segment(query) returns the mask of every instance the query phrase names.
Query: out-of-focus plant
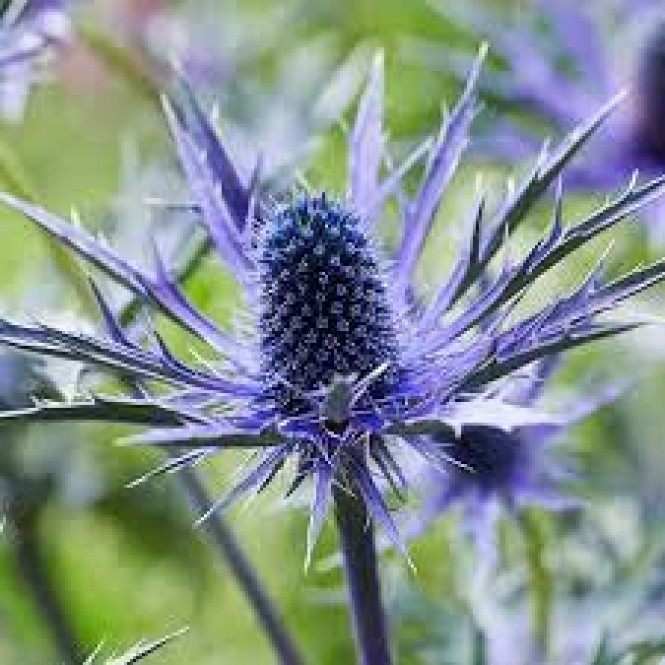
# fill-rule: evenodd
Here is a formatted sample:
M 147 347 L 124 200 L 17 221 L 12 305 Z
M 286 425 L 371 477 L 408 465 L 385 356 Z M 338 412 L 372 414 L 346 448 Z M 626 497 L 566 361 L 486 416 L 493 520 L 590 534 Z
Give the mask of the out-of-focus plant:
M 360 43 L 351 48 L 341 43 L 329 27 L 315 24 L 309 3 L 293 0 L 274 6 L 242 10 L 233 2 L 204 2 L 174 6 L 167 2 L 105 2 L 101 0 L 84 17 L 79 28 L 82 40 L 107 67 L 132 83 L 134 88 L 153 103 L 158 103 L 160 93 L 169 91 L 174 69 L 187 79 L 204 98 L 213 98 L 223 113 L 225 135 L 241 169 L 251 169 L 260 153 L 264 171 L 273 175 L 294 165 L 309 147 L 308 142 L 322 130 L 338 119 L 359 89 L 371 53 L 366 44 Z
M 27 426 L 20 425 L 3 429 L 0 456 L 0 507 L 4 520 L 3 537 L 12 549 L 16 568 L 24 586 L 53 641 L 62 663 L 81 663 L 85 646 L 72 613 L 69 595 L 53 572 L 48 543 L 43 528 L 43 520 L 48 509 L 56 502 L 79 508 L 85 505 L 101 518 L 116 524 L 124 535 L 145 551 L 163 551 L 164 543 L 169 542 L 169 556 L 187 569 L 202 558 L 194 545 L 181 547 L 172 545 L 190 534 L 190 525 L 175 499 L 165 491 L 118 492 L 115 485 L 119 479 L 98 468 L 99 462 L 70 444 L 71 437 L 61 428 L 50 433 L 48 442 L 36 434 L 28 438 Z M 63 399 L 42 362 L 35 357 L 5 350 L 0 357 L 0 402 L 3 408 L 30 408 L 36 400 Z M 59 442 L 58 451 L 52 445 Z M 159 529 L 154 521 L 159 517 Z
M 629 97 L 623 109 L 596 134 L 585 152 L 566 172 L 566 185 L 585 192 L 612 191 L 638 169 L 644 178 L 656 177 L 665 171 L 665 132 L 662 125 L 665 87 L 665 26 L 660 0 L 616 0 L 581 3 L 570 0 L 555 2 L 539 0 L 506 4 L 508 8 L 491 10 L 478 4 L 455 8 L 449 4 L 432 0 L 431 4 L 445 19 L 481 34 L 491 42 L 498 59 L 482 83 L 487 98 L 492 102 L 511 107 L 519 120 L 494 122 L 479 146 L 485 153 L 512 164 L 518 163 L 539 144 L 543 131 L 561 136 L 617 90 L 629 88 Z M 407 41 L 407 52 L 418 56 L 431 66 L 462 77 L 466 55 L 446 45 L 416 39 Z M 665 218 L 661 202 L 643 211 L 654 222 L 649 227 L 655 238 L 661 237 Z
M 421 464 L 411 470 L 423 500 L 416 510 L 406 509 L 402 529 L 408 538 L 416 538 L 429 530 L 433 522 L 449 512 L 458 504 L 464 514 L 463 527 L 472 536 L 481 558 L 490 568 L 496 558 L 496 521 L 505 512 L 522 524 L 526 536 L 538 537 L 527 514 L 529 508 L 536 507 L 555 512 L 572 508 L 577 502 L 565 489 L 573 483 L 573 474 L 552 451 L 552 446 L 577 424 L 616 397 L 618 388 L 596 396 L 579 396 L 548 424 L 528 424 L 510 431 L 486 425 L 466 427 L 454 442 L 448 442 L 448 453 L 457 463 L 444 473 Z M 558 363 L 555 356 L 536 365 L 523 383 L 503 395 L 507 403 L 523 406 L 535 406 L 544 392 Z
M 88 468 L 93 459 L 81 460 L 81 452 L 66 443 L 65 433 L 51 433 L 48 444 L 37 436 L 28 441 L 27 427 L 21 425 L 3 429 L 0 456 L 0 507 L 4 520 L 3 536 L 13 549 L 15 565 L 25 587 L 53 640 L 62 663 L 81 663 L 84 650 L 64 589 L 52 572 L 47 543 L 43 534 L 42 522 L 48 507 L 57 501 L 71 505 L 88 504 L 100 517 L 113 520 L 124 533 L 144 548 L 157 547 L 151 534 L 157 533 L 152 521 L 161 511 L 163 518 L 159 532 L 160 537 L 178 538 L 189 528 L 182 515 L 178 518 L 175 500 L 170 503 L 170 512 L 155 510 L 155 505 L 166 498 L 166 493 L 144 492 L 133 496 L 127 493 L 120 494 L 111 486 L 116 480 L 95 478 L 96 471 Z M 29 408 L 36 400 L 63 399 L 40 359 L 13 351 L 4 351 L 0 357 L 0 403 L 3 408 Z M 194 548 L 174 548 L 173 555 L 185 565 L 192 565 Z M 61 439 L 58 452 L 52 449 L 53 442 Z
M 82 650 L 69 619 L 58 590 L 48 571 L 48 565 L 39 534 L 39 520 L 58 483 L 58 469 L 49 467 L 46 461 L 43 468 L 26 468 L 21 445 L 24 441 L 25 427 L 19 426 L 3 430 L 0 463 L 1 508 L 5 521 L 4 537 L 11 538 L 15 552 L 16 565 L 22 579 L 52 634 L 60 656 L 67 663 L 79 663 Z M 60 394 L 46 375 L 38 360 L 15 352 L 5 351 L 0 358 L 0 402 L 3 408 L 25 408 L 32 405 L 33 399 L 60 398 Z
M 449 513 L 435 543 L 419 543 L 415 548 L 416 561 L 423 560 L 423 545 L 437 548 L 437 553 L 454 572 L 438 582 L 415 580 L 396 564 L 388 567 L 391 618 L 399 635 L 400 654 L 421 663 L 502 665 L 509 662 L 518 665 L 588 665 L 601 663 L 658 663 L 663 656 L 663 596 L 662 573 L 665 553 L 662 529 L 642 520 L 631 496 L 620 501 L 608 494 L 564 514 L 548 515 L 543 511 L 530 513 L 530 519 L 541 524 L 542 564 L 550 581 L 549 636 L 546 650 L 533 627 L 527 597 L 533 593 L 534 581 L 528 565 L 515 565 L 514 555 L 527 555 L 531 545 L 524 537 L 522 524 L 506 521 L 500 525 L 503 546 L 494 568 L 479 579 L 471 573 L 478 567 L 465 539 L 459 537 L 454 513 Z
M 44 75 L 43 63 L 70 40 L 70 21 L 66 10 L 67 0 L 18 0 L 14 2 L 5 2 L 0 10 L 0 111 L 5 119 L 18 121 L 22 116 L 29 91 L 33 83 Z

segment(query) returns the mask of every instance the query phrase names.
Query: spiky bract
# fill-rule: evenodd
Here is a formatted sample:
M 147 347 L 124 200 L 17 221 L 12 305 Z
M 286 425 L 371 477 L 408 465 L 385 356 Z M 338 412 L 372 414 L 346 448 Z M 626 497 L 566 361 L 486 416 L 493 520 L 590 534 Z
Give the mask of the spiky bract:
M 162 446 L 176 452 L 150 475 L 171 471 L 232 447 L 255 450 L 255 464 L 211 510 L 224 508 L 241 495 L 265 487 L 290 459 L 296 461 L 293 489 L 309 478 L 314 482 L 308 549 L 312 548 L 332 500 L 332 486 L 353 492 L 396 545 L 403 546 L 384 496 L 385 486 L 403 493 L 407 486 L 397 452 L 419 456 L 438 469 L 448 466 L 450 443 L 478 428 L 491 427 L 506 432 L 551 425 L 551 417 L 527 405 L 508 403 L 495 388 L 519 380 L 530 364 L 572 348 L 634 328 L 639 322 L 598 318 L 665 277 L 665 260 L 632 271 L 612 281 L 605 281 L 600 264 L 567 297 L 554 297 L 523 318 L 511 319 L 517 303 L 537 279 L 594 238 L 661 194 L 665 177 L 638 187 L 635 183 L 587 217 L 565 227 L 560 186 L 550 231 L 519 259 L 506 258 L 499 273 L 493 271 L 500 250 L 580 148 L 613 109 L 615 101 L 577 128 L 555 150 L 543 149 L 521 186 L 510 189 L 496 212 L 488 213 L 482 196 L 472 208 L 468 234 L 450 275 L 439 287 L 425 294 L 416 281 L 416 268 L 444 196 L 468 142 L 468 131 L 477 111 L 474 92 L 481 60 L 475 64 L 460 100 L 444 120 L 436 138 L 416 147 L 395 170 L 384 166 L 382 58 L 377 57 L 350 136 L 348 201 L 337 203 L 325 195 L 306 195 L 277 209 L 257 168 L 249 181 L 240 175 L 217 134 L 187 88 L 165 105 L 168 122 L 193 199 L 191 204 L 218 255 L 243 289 L 254 330 L 224 329 L 191 304 L 157 249 L 154 272 L 137 268 L 83 230 L 34 205 L 5 194 L 0 198 L 133 293 L 141 304 L 160 312 L 209 345 L 213 359 L 194 363 L 175 357 L 155 331 L 125 330 L 126 314 L 112 312 L 100 288 L 95 287 L 107 334 L 95 336 L 0 320 L 0 342 L 102 368 L 131 386 L 130 396 L 83 397 L 70 403 L 38 403 L 33 407 L 1 414 L 5 422 L 82 419 L 144 424 L 148 430 L 129 439 L 132 443 Z M 369 240 L 388 200 L 397 205 L 403 225 L 394 255 L 384 262 Z M 415 196 L 407 197 L 400 181 L 428 154 Z

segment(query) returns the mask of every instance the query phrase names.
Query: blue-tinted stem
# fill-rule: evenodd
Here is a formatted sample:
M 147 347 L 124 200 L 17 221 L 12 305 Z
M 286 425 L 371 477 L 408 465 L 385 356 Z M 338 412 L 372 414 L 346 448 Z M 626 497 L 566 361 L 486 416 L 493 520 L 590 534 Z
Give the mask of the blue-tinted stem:
M 236 538 L 220 516 L 213 514 L 205 520 L 204 524 L 211 541 L 215 546 L 223 561 L 231 570 L 245 595 L 275 652 L 279 663 L 283 665 L 303 665 L 304 663 L 290 635 L 286 629 L 279 614 L 257 576 L 255 569 L 246 557 Z M 189 498 L 193 510 L 199 515 L 208 511 L 211 503 L 204 486 L 193 469 L 186 467 L 178 474 Z
M 358 657 L 358 665 L 390 665 L 391 661 L 389 649 L 387 625 L 381 597 L 373 527 L 365 509 L 363 502 L 343 488 L 336 488 L 334 495 L 336 517 L 345 570 L 354 635 Z

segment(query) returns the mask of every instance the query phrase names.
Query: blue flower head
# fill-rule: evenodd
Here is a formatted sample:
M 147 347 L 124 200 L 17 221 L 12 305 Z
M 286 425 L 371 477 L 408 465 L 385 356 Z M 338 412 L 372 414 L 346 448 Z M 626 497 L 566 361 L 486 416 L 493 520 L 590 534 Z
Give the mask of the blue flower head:
M 304 196 L 273 214 L 260 240 L 258 256 L 260 356 L 266 384 L 274 387 L 274 396 L 286 411 L 298 412 L 298 402 L 306 410 L 303 396 L 331 385 L 337 376 L 368 375 L 385 364 L 385 369 L 367 391 L 376 398 L 386 395 L 395 381 L 399 366 L 398 340 L 386 288 L 376 255 L 362 230 L 359 218 L 323 193 L 319 196 Z
M 468 235 L 448 278 L 429 294 L 417 286 L 415 271 L 443 198 L 468 141 L 468 131 L 476 113 L 474 90 L 481 59 L 475 64 L 462 97 L 444 121 L 436 137 L 421 144 L 393 170 L 386 158 L 383 124 L 383 62 L 377 56 L 349 138 L 349 186 L 345 197 L 308 193 L 287 197 L 271 196 L 258 168 L 245 179 L 187 88 L 164 103 L 167 119 L 192 196 L 191 204 L 218 255 L 242 287 L 251 326 L 238 331 L 219 326 L 191 303 L 156 248 L 154 272 L 139 269 L 79 227 L 5 193 L 0 198 L 133 293 L 145 307 L 160 312 L 209 345 L 212 359 L 188 361 L 173 354 L 155 330 L 144 334 L 123 327 L 127 315 L 112 311 L 98 286 L 94 286 L 107 332 L 98 336 L 0 320 L 0 341 L 16 347 L 101 367 L 120 377 L 129 388 L 128 396 L 94 395 L 63 403 L 48 402 L 3 414 L 4 421 L 89 419 L 145 425 L 147 431 L 128 438 L 133 443 L 160 446 L 172 454 L 152 475 L 190 465 L 232 447 L 255 451 L 254 465 L 210 510 L 221 510 L 242 495 L 263 488 L 290 461 L 295 463 L 290 492 L 309 479 L 314 485 L 308 543 L 310 552 L 331 503 L 333 487 L 345 486 L 398 547 L 403 546 L 382 490 L 389 486 L 401 493 L 407 484 L 396 453 L 420 456 L 435 468 L 450 465 L 449 444 L 483 426 L 507 432 L 552 421 L 532 406 L 508 403 L 496 388 L 520 379 L 532 363 L 577 346 L 633 328 L 638 322 L 612 322 L 599 317 L 665 276 L 664 260 L 607 282 L 598 267 L 579 287 L 513 323 L 506 323 L 515 306 L 536 279 L 588 242 L 661 193 L 665 179 L 629 188 L 585 219 L 564 227 L 560 187 L 551 229 L 521 260 L 505 260 L 498 275 L 490 271 L 510 234 L 522 223 L 570 159 L 611 110 L 611 103 L 553 151 L 543 151 L 522 185 L 510 191 L 496 212 L 488 212 L 481 197 L 472 208 Z M 395 251 L 386 257 L 374 234 L 388 199 L 398 205 L 403 229 Z M 417 190 L 410 197 L 402 185 L 403 176 L 427 156 Z
M 406 537 L 413 539 L 426 532 L 433 522 L 449 511 L 455 503 L 461 506 L 466 530 L 470 533 L 480 551 L 493 558 L 495 537 L 494 528 L 496 519 L 505 511 L 515 514 L 523 508 L 533 506 L 557 511 L 575 505 L 575 501 L 565 493 L 562 481 L 572 481 L 572 475 L 551 452 L 552 447 L 569 429 L 604 405 L 614 400 L 620 391 L 614 387 L 593 398 L 580 399 L 549 421 L 523 425 L 510 430 L 494 425 L 470 425 L 463 428 L 457 439 L 444 441 L 453 464 L 445 472 L 420 464 L 412 473 L 423 497 L 420 507 L 403 515 L 402 530 Z M 531 375 L 505 399 L 510 403 L 534 407 L 545 388 L 559 360 L 552 356 L 538 363 Z
M 583 156 L 566 171 L 566 184 L 583 191 L 614 190 L 637 170 L 646 178 L 655 177 L 665 172 L 665 132 L 662 124 L 665 84 L 665 24 L 662 19 L 662 4 L 657 0 L 628 0 L 588 2 L 535 0 L 521 8 L 515 26 L 493 13 L 470 8 L 457 11 L 449 5 L 437 4 L 444 16 L 451 17 L 488 38 L 508 71 L 494 71 L 484 79 L 483 85 L 488 96 L 515 105 L 542 121 L 557 135 L 562 136 L 618 90 L 627 88 L 630 94 L 624 110 L 597 132 Z M 484 153 L 515 163 L 536 149 L 540 141 L 539 135 L 520 124 L 509 121 L 495 124 L 483 144 Z M 445 68 L 457 69 L 461 59 L 459 54 L 444 48 L 426 46 L 420 50 Z M 654 220 L 653 236 L 663 238 L 664 207 L 658 203 L 644 210 L 648 218 Z

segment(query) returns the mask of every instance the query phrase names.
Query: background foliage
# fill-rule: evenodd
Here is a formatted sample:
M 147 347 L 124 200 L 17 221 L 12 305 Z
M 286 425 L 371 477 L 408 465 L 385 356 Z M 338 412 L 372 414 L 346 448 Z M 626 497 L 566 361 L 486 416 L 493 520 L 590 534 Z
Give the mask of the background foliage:
M 576 474 L 571 490 L 581 508 L 556 517 L 533 511 L 525 524 L 504 520 L 498 533 L 500 554 L 497 569 L 477 584 L 477 561 L 454 512 L 412 547 L 415 575 L 394 553 L 385 555 L 383 566 L 401 665 L 440 663 L 483 663 L 483 653 L 500 653 L 501 642 L 517 641 L 530 624 L 534 596 L 561 663 L 581 645 L 597 653 L 597 663 L 615 663 L 624 643 L 665 635 L 664 430 L 662 333 L 653 330 L 573 355 L 556 381 L 562 397 L 589 382 L 588 368 L 594 366 L 593 379 L 631 380 L 619 401 L 576 429 L 559 451 Z M 111 446 L 109 428 L 44 426 L 21 432 L 0 432 L 1 445 L 16 445 L 25 477 L 51 476 L 54 482 L 36 526 L 48 568 L 85 656 L 102 640 L 111 647 L 127 647 L 143 637 L 157 637 L 187 625 L 190 630 L 152 658 L 161 663 L 260 665 L 273 660 L 233 579 L 205 547 L 203 533 L 193 527 L 176 483 L 162 479 L 133 490 L 124 485 L 155 463 L 155 455 Z M 393 138 L 406 141 L 432 130 L 444 101 L 454 99 L 457 82 L 406 55 L 405 40 L 413 36 L 473 44 L 422 1 L 370 0 L 307 2 L 195 0 L 165 5 L 189 26 L 204 27 L 211 44 L 229 60 L 228 75 L 207 87 L 205 98 L 218 100 L 222 127 L 233 127 L 241 141 L 274 115 L 282 150 L 300 151 L 299 136 L 278 128 L 301 124 L 317 128 L 318 140 L 310 145 L 300 169 L 308 183 L 340 189 L 344 167 L 343 122 L 329 122 L 337 97 L 322 101 L 318 92 L 334 82 L 339 100 L 351 99 L 375 47 L 384 46 L 387 64 L 387 119 Z M 107 45 L 121 41 L 108 20 L 108 0 L 83 7 L 81 42 L 56 68 L 51 81 L 34 89 L 22 122 L 0 124 L 0 174 L 3 188 L 29 190 L 48 208 L 65 214 L 74 206 L 86 224 L 102 230 L 140 255 L 152 212 L 141 205 L 142 197 L 172 193 L 178 182 L 164 124 L 154 98 L 139 77 L 122 77 L 132 63 L 114 59 Z M 274 487 L 246 507 L 233 510 L 229 518 L 311 661 L 321 665 L 353 662 L 339 571 L 325 556 L 335 554 L 333 530 L 325 531 L 318 564 L 303 574 L 306 511 L 286 506 Z M 0 304 L 8 315 L 27 310 L 59 322 L 90 314 L 45 239 L 18 216 L 2 209 Z M 17 566 L 15 534 L 9 526 L 0 538 L 0 662 L 27 665 L 57 662 L 43 618 L 31 599 Z M 440 225 L 422 278 L 427 281 L 444 268 L 474 186 L 475 170 L 467 167 L 440 214 Z M 187 284 L 194 302 L 224 320 L 236 295 L 222 275 L 205 266 Z M 655 255 L 639 225 L 619 234 L 612 260 L 618 264 Z M 205 468 L 211 491 L 222 491 L 233 468 L 232 455 Z M 597 255 L 590 253 L 578 273 L 549 278 L 542 290 L 562 289 L 584 275 Z M 476 161 L 489 180 L 501 183 L 507 168 Z M 662 312 L 662 288 L 643 307 Z M 490 105 L 479 122 L 487 127 L 498 110 Z M 570 199 L 568 210 L 585 209 L 589 201 Z M 547 222 L 546 212 L 532 222 L 534 230 Z M 503 3 L 504 11 L 518 11 L 518 4 Z

